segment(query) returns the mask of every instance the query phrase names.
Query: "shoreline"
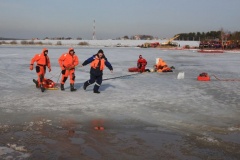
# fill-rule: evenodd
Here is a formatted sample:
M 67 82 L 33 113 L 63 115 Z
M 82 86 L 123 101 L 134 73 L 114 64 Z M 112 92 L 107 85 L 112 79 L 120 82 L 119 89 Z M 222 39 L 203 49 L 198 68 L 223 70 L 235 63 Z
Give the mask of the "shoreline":
M 1 44 L 0 47 L 68 47 L 85 48 L 100 48 L 98 47 L 105 48 L 137 48 L 142 49 L 141 47 L 133 46 L 123 46 L 119 47 L 115 46 L 111 46 L 95 45 L 83 45 L 71 44 L 53 45 L 45 44 L 41 45 L 37 44 L 31 45 L 13 44 Z M 181 51 L 192 51 L 197 52 L 202 50 L 198 48 L 188 48 L 190 49 L 184 48 L 175 47 L 171 48 L 167 47 L 166 48 L 162 47 L 163 48 L 157 47 L 155 48 L 142 48 L 148 50 L 149 49 L 164 50 Z M 231 50 L 221 50 L 224 53 L 240 53 L 240 49 L 233 49 Z M 220 50 L 215 49 L 202 49 L 205 51 L 218 51 Z M 213 52 L 212 52 L 213 54 L 215 53 Z M 201 53 L 200 51 L 199 53 Z

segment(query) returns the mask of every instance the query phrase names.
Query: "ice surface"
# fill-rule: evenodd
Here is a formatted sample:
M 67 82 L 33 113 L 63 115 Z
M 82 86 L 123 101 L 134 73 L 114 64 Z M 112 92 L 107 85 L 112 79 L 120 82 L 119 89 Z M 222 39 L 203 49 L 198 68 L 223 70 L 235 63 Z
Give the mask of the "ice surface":
M 210 82 L 203 82 L 197 81 L 197 77 L 200 73 L 205 72 L 223 79 L 240 79 L 240 72 L 239 68 L 240 54 L 236 53 L 212 54 L 203 54 L 199 53 L 194 50 L 177 50 L 145 49 L 130 47 L 123 48 L 107 47 L 100 46 L 115 70 L 112 74 L 106 67 L 103 78 L 109 78 L 133 74 L 128 72 L 128 68 L 132 67 L 136 67 L 136 62 L 140 53 L 148 62 L 147 68 L 151 68 L 155 63 L 155 59 L 160 57 L 166 61 L 168 65 L 176 68 L 173 73 L 145 73 L 117 79 L 103 81 L 102 86 L 100 88 L 101 94 L 93 94 L 92 90 L 94 86 L 89 86 L 85 92 L 82 88 L 83 84 L 89 77 L 89 65 L 81 68 L 76 68 L 76 85 L 77 91 L 73 93 L 69 91 L 69 79 L 65 85 L 66 91 L 56 90 L 52 91 L 48 90 L 43 93 L 34 86 L 32 79 L 37 77 L 35 71 L 29 71 L 29 65 L 30 61 L 34 54 L 41 52 L 43 47 L 37 46 L 33 47 L 27 46 L 0 46 L 0 113 L 2 125 L 10 121 L 11 124 L 17 124 L 24 120 L 30 114 L 48 114 L 55 117 L 61 115 L 73 115 L 80 120 L 89 119 L 103 119 L 107 121 L 115 121 L 117 124 L 126 120 L 135 120 L 143 123 L 150 124 L 150 126 L 145 126 L 146 131 L 166 128 L 183 135 L 188 135 L 189 133 L 200 134 L 209 131 L 220 131 L 226 133 L 239 132 L 240 116 L 240 81 L 219 81 L 212 77 Z M 59 83 L 60 68 L 57 61 L 60 55 L 68 50 L 68 46 L 47 46 L 49 50 L 49 55 L 52 66 L 52 73 L 47 72 L 46 77 L 51 79 Z M 75 46 L 75 51 L 79 58 L 81 63 L 89 57 L 96 53 L 100 47 L 83 47 Z M 215 141 L 214 137 L 204 135 L 203 141 Z M 178 72 L 185 72 L 184 79 L 177 79 Z M 13 116 L 6 119 L 5 114 L 10 114 Z M 157 126 L 159 128 L 150 128 L 151 125 Z

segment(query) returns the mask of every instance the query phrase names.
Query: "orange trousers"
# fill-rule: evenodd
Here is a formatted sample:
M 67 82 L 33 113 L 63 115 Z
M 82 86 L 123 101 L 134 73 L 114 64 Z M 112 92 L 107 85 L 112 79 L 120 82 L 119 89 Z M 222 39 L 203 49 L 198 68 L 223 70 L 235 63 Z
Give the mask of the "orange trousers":
M 41 66 L 37 65 L 36 68 L 36 72 L 38 76 L 38 83 L 39 85 L 43 83 L 45 74 L 46 72 L 46 66 Z
M 75 69 L 66 70 L 68 69 L 64 70 L 62 70 L 62 75 L 61 84 L 64 84 L 66 81 L 69 75 L 70 79 L 70 84 L 74 84 L 75 80 Z

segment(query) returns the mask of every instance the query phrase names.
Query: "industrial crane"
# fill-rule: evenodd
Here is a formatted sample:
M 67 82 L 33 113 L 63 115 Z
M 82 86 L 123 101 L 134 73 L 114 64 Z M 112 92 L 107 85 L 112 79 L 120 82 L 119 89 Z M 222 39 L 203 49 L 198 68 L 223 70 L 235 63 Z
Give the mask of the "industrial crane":
M 180 36 L 181 35 L 177 35 L 175 36 L 174 37 L 169 39 L 168 41 L 161 43 L 161 45 L 169 45 L 173 46 L 177 44 L 172 43 L 172 41 Z

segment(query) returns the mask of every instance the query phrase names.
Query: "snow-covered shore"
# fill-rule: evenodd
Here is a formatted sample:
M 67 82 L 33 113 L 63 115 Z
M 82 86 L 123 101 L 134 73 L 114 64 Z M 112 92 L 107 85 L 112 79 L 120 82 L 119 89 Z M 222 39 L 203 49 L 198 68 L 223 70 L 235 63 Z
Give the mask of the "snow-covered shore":
M 87 42 L 87 44 L 91 47 L 95 46 L 98 47 L 106 46 L 107 47 L 114 47 L 118 45 L 125 47 L 135 47 L 139 45 L 141 45 L 147 42 L 150 43 L 157 42 L 162 43 L 168 41 L 166 40 L 34 40 L 33 42 L 35 43 L 40 42 L 47 45 L 47 44 L 56 45 L 57 45 L 58 42 L 61 42 L 61 45 L 68 45 L 75 46 L 79 45 L 79 43 L 83 42 Z M 186 45 L 188 45 L 191 47 L 198 47 L 199 45 L 199 41 L 172 41 L 177 43 L 182 47 Z M 26 41 L 30 42 L 33 40 L 16 40 L 17 44 L 21 44 L 22 41 Z M 7 40 L 5 42 L 10 42 L 13 40 Z

